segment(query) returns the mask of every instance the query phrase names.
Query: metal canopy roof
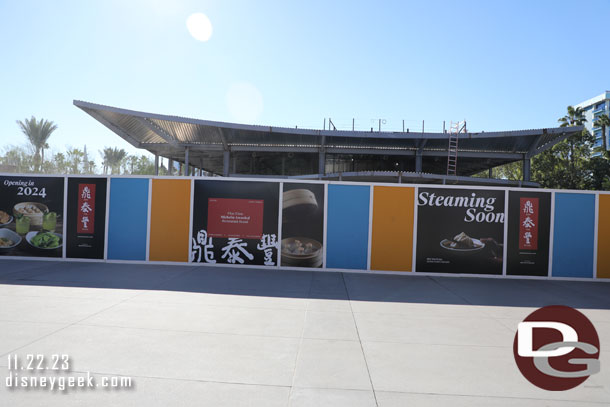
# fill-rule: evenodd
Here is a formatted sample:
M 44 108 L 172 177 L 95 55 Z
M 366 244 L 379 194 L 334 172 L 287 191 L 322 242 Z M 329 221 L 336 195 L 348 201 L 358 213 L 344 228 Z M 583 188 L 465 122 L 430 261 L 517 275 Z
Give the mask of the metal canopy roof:
M 327 157 L 349 155 L 363 163 L 356 171 L 377 170 L 381 168 L 367 168 L 371 156 L 394 157 L 389 160 L 411 157 L 414 163 L 417 156 L 422 157 L 416 172 L 428 172 L 442 175 L 445 171 L 448 143 L 448 133 L 394 132 L 379 132 L 305 129 L 265 126 L 236 124 L 140 112 L 75 100 L 74 104 L 134 146 L 177 161 L 185 162 L 185 149 L 189 150 L 189 164 L 213 173 L 229 175 L 229 157 L 233 158 L 234 174 L 236 168 L 243 167 L 246 157 L 270 157 L 275 153 L 310 154 L 316 162 L 314 171 L 304 169 L 295 175 L 338 172 L 330 169 Z M 583 126 L 572 127 L 469 133 L 459 138 L 458 175 L 466 176 L 491 167 L 514 161 L 528 159 L 546 150 L 562 140 L 583 130 Z M 318 156 L 323 156 L 321 160 L 318 167 Z M 269 172 L 260 175 L 274 175 Z M 363 160 L 369 155 L 369 161 Z M 405 168 L 406 172 L 414 168 Z

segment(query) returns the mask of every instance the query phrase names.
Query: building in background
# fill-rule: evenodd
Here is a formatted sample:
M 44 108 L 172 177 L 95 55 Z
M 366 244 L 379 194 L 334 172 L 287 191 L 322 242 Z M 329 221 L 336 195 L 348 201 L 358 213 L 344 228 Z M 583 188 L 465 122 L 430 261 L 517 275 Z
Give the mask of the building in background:
M 601 147 L 603 142 L 602 139 L 602 128 L 594 126 L 594 123 L 599 116 L 604 115 L 610 115 L 610 91 L 607 91 L 599 95 L 574 106 L 582 108 L 584 112 L 586 120 L 585 127 L 590 133 L 594 135 L 595 139 L 594 147 Z M 608 142 L 609 138 L 610 128 L 607 127 L 605 136 Z M 608 148 L 610 148 L 610 143 L 607 143 Z
M 155 155 L 155 167 L 158 171 L 160 160 L 168 159 L 168 168 L 173 168 L 176 162 L 180 163 L 180 174 L 234 177 L 273 177 L 367 182 L 502 185 L 537 187 L 537 183 L 530 180 L 530 164 L 532 158 L 571 136 L 582 132 L 584 126 L 484 132 L 471 132 L 455 133 L 449 132 L 435 133 L 420 131 L 371 131 L 307 129 L 227 123 L 142 112 L 75 100 L 75 105 L 135 147 L 146 150 Z M 514 162 L 522 162 L 523 179 L 518 181 L 492 178 L 492 168 Z M 489 177 L 478 176 L 486 171 Z

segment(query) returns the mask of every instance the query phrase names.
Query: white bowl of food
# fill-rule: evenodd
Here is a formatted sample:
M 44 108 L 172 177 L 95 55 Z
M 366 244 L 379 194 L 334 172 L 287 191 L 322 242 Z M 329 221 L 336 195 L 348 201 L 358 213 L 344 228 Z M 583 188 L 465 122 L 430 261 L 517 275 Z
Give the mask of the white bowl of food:
M 9 213 L 0 210 L 0 227 L 5 226 L 11 223 L 13 219 L 13 215 L 12 217 Z
M 26 234 L 25 238 L 28 243 L 32 246 L 38 249 L 45 250 L 52 250 L 60 248 L 62 245 L 62 235 L 57 233 L 49 232 L 41 232 L 31 231 Z
M 17 246 L 21 243 L 22 239 L 17 233 L 9 229 L 1 228 L 0 231 L 0 250 L 4 250 L 13 248 Z
M 281 245 L 281 263 L 283 266 L 304 267 L 308 267 L 315 268 L 322 267 L 323 255 L 322 244 L 316 240 L 304 237 L 290 237 L 282 240 Z
M 42 203 L 32 202 L 22 202 L 15 205 L 13 209 L 13 214 L 18 217 L 22 215 L 31 218 L 30 224 L 34 226 L 41 226 L 43 221 L 43 215 L 49 211 L 48 207 Z
M 485 247 L 485 243 L 482 242 L 478 239 L 472 238 L 463 232 L 454 237 L 453 239 L 443 239 L 440 243 L 441 247 L 454 253 L 464 254 L 475 253 L 481 251 Z

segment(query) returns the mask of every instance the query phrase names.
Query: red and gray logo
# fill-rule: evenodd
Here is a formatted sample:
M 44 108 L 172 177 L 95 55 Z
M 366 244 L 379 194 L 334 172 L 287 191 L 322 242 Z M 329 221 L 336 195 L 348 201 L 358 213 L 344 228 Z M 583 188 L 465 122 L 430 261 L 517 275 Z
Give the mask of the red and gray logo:
M 600 368 L 599 356 L 600 352 L 600 345 L 598 335 L 591 321 L 580 312 L 570 307 L 554 305 L 541 308 L 530 314 L 523 322 L 519 323 L 518 329 L 514 339 L 513 348 L 515 360 L 519 369 L 525 378 L 533 384 L 545 390 L 556 391 L 569 390 L 581 384 L 591 375 L 599 372 Z

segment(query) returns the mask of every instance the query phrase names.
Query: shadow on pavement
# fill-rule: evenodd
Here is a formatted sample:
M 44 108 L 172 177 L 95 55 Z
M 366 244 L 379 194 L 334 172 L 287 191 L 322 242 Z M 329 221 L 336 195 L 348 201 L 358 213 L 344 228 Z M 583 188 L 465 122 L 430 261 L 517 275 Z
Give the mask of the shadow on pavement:
M 209 267 L 201 266 L 132 264 L 15 260 L 0 260 L 0 284 L 13 285 L 28 285 L 174 291 L 274 297 L 331 299 L 361 301 L 498 306 L 537 307 L 558 304 L 579 308 L 610 309 L 610 283 L 599 281 L 592 282 L 521 279 L 502 279 L 471 277 L 444 277 L 413 275 L 408 276 L 353 273 L 334 273 L 315 271 L 287 271 L 249 268 Z

